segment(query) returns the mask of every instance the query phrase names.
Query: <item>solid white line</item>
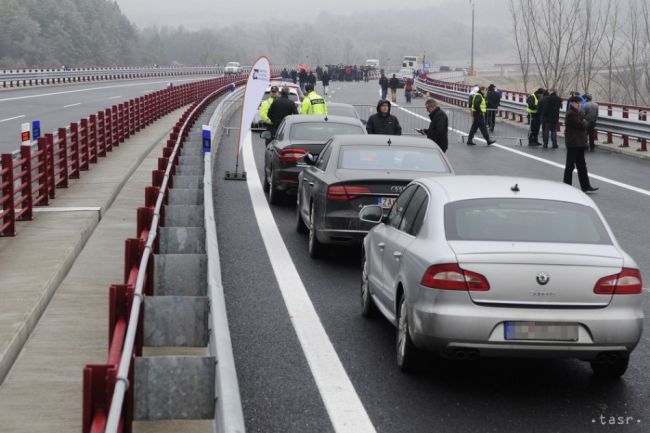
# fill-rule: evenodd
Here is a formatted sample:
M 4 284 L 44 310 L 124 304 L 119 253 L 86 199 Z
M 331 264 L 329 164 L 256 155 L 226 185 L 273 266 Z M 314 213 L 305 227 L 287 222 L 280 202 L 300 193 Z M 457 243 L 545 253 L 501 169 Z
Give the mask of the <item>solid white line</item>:
M 32 99 L 42 97 L 84 92 L 107 89 L 122 88 L 142 86 L 158 84 L 167 84 L 171 81 L 175 83 L 190 81 L 198 81 L 201 79 L 183 79 L 179 80 L 173 79 L 175 77 L 170 77 L 170 80 L 150 82 L 143 82 L 128 84 L 105 86 L 81 89 L 72 90 L 48 93 L 33 95 L 29 95 L 14 97 L 0 98 L 0 102 L 28 99 Z M 212 76 L 206 76 L 205 80 L 208 79 Z
M 107 98 L 110 100 L 117 99 L 123 97 L 120 95 L 116 96 L 114 96 Z
M 77 103 L 66 105 L 62 108 L 68 108 L 81 105 L 83 103 L 79 102 L 81 103 Z
M 17 116 L 5 119 L 0 120 L 0 122 L 5 122 L 17 119 L 26 117 L 26 115 L 20 115 L 18 116 Z
M 97 212 L 101 211 L 101 207 L 33 207 L 33 212 L 89 212 L 87 211 Z
M 246 136 L 243 148 L 244 161 L 248 176 L 247 183 L 256 219 L 272 266 L 292 323 L 333 426 L 335 433 L 375 433 L 376 431 L 339 358 L 323 326 L 302 282 L 298 272 L 278 229 L 262 188 L 252 150 L 251 133 Z
M 503 150 L 552 166 L 564 170 L 565 165 L 523 152 L 494 142 L 491 146 Z M 625 189 L 650 197 L 650 191 L 609 178 L 593 173 L 589 173 L 589 177 Z M 421 119 L 429 121 L 429 119 L 403 108 L 396 104 L 393 104 L 401 110 Z M 468 136 L 468 133 L 449 127 L 449 130 L 463 136 Z M 476 141 L 486 142 L 483 138 L 475 138 Z

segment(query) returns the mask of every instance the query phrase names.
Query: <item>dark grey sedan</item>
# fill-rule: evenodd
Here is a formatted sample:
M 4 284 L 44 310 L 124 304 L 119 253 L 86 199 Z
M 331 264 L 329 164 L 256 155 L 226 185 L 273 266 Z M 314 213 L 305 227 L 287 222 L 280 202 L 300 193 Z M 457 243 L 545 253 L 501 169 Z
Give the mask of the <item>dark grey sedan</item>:
M 366 131 L 359 119 L 336 116 L 292 115 L 286 117 L 279 126 L 274 139 L 268 145 L 265 153 L 264 176 L 263 186 L 265 191 L 269 193 L 269 199 L 272 204 L 278 204 L 287 193 L 295 193 L 298 185 L 298 174 L 300 170 L 296 164 L 308 153 L 318 155 L 331 137 L 335 135 L 365 135 Z
M 298 232 L 309 232 L 309 252 L 312 257 L 317 258 L 322 254 L 325 244 L 358 245 L 373 225 L 359 220 L 358 213 L 365 205 L 380 205 L 387 212 L 408 183 L 417 178 L 435 175 L 452 175 L 453 170 L 445 156 L 436 145 L 427 139 L 405 136 L 367 135 L 363 136 L 336 136 L 329 141 L 317 159 L 303 158 L 306 166 L 298 176 L 298 188 L 296 226 Z

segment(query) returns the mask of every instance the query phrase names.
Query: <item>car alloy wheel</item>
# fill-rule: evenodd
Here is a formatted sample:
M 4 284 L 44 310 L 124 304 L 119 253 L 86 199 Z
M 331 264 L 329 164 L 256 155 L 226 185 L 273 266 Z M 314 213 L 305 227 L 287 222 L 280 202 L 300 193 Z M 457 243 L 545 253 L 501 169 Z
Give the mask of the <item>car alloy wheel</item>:
M 283 197 L 283 193 L 281 191 L 277 190 L 277 185 L 275 181 L 274 182 L 273 170 L 272 172 L 271 170 L 269 184 L 270 182 L 269 191 L 269 202 L 272 204 L 277 205 L 281 203 Z
M 408 315 L 406 302 L 406 298 L 402 296 L 398 310 L 399 314 L 398 318 L 397 337 L 397 344 L 396 351 L 398 367 L 405 372 L 414 372 L 418 364 L 420 353 L 411 340 L 408 321 Z
M 309 253 L 312 258 L 317 259 L 321 257 L 324 249 L 324 245 L 320 243 L 316 236 L 315 221 L 315 213 L 314 204 L 312 203 L 310 207 L 309 230 Z
M 368 264 L 364 253 L 362 260 L 362 272 L 360 289 L 361 298 L 362 316 L 369 318 L 373 318 L 377 316 L 378 310 L 372 297 L 370 292 L 368 274 Z

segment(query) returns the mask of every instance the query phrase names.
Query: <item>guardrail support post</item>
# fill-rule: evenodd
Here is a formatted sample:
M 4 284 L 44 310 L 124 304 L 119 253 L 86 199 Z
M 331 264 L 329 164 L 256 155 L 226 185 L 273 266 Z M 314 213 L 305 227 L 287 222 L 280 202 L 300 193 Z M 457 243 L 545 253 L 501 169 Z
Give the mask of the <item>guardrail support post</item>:
M 47 182 L 49 197 L 50 199 L 54 199 L 56 196 L 56 181 L 55 177 L 54 156 L 54 142 L 52 134 L 46 134 L 46 166 L 48 182 Z M 66 174 L 67 172 L 67 161 L 66 163 Z M 65 131 L 65 127 L 61 129 Z M 66 178 L 66 184 L 67 182 L 67 176 Z
M 25 197 L 25 199 L 22 203 L 22 208 L 24 211 L 18 219 L 20 221 L 31 221 L 33 218 L 33 196 L 32 173 L 32 158 L 31 145 L 21 146 L 20 154 L 23 161 L 20 171 L 24 173 L 21 179 L 21 184 L 26 186 L 22 193 Z
M 14 188 L 14 167 L 13 156 L 10 152 L 1 156 L 1 165 L 2 169 L 6 173 L 2 176 L 0 176 L 0 184 L 5 185 L 0 192 L 0 199 L 4 200 L 2 210 L 4 214 L 0 221 L 1 225 L 0 227 L 4 227 L 0 232 L 0 237 L 12 237 L 16 235 L 15 226 Z
M 90 152 L 88 140 L 88 122 L 85 118 L 80 120 L 80 127 L 78 130 L 77 138 L 80 156 L 79 160 L 80 162 L 79 171 L 88 171 L 91 157 Z

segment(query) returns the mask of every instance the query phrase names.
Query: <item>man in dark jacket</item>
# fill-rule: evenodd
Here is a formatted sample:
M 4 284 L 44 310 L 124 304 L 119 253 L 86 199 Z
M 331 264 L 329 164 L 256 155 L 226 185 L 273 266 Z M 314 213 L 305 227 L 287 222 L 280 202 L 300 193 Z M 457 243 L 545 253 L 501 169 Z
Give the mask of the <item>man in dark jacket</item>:
M 289 97 L 290 91 L 288 87 L 283 87 L 280 93 L 280 97 L 275 99 L 271 105 L 268 112 L 268 116 L 272 123 L 271 130 L 272 135 L 275 136 L 277 129 L 285 117 L 293 114 L 297 114 L 297 109 L 295 104 Z
M 379 80 L 379 84 L 381 89 L 381 98 L 382 100 L 386 100 L 387 96 L 387 91 L 389 86 L 389 82 L 387 78 L 383 72 L 382 72 Z
M 313 72 L 311 71 L 310 71 L 307 77 L 307 83 L 311 84 L 315 87 L 317 80 L 317 79 Z
M 367 122 L 366 128 L 369 135 L 370 134 L 401 135 L 402 129 L 397 118 L 394 115 L 390 114 L 391 104 L 388 100 L 380 100 L 377 105 L 377 113 L 370 116 Z
M 499 93 L 497 92 L 494 84 L 489 84 L 486 97 L 487 107 L 487 126 L 490 132 L 494 132 L 496 117 L 497 110 L 500 104 L 501 97 Z
M 391 99 L 393 103 L 398 102 L 396 101 L 397 95 L 397 89 L 399 86 L 399 80 L 396 76 L 396 74 L 393 74 L 391 79 L 389 81 L 389 86 L 391 90 Z
M 426 129 L 418 129 L 417 131 L 422 134 L 426 134 L 427 138 L 435 142 L 443 152 L 446 152 L 448 145 L 448 118 L 445 112 L 439 108 L 437 102 L 433 99 L 428 99 L 425 104 L 427 110 L 431 121 L 429 127 Z
M 298 79 L 299 83 L 302 93 L 305 93 L 305 86 L 307 83 L 307 79 L 308 75 L 305 69 L 301 69 L 298 73 Z
M 587 192 L 592 192 L 598 190 L 590 185 L 585 158 L 585 151 L 588 146 L 587 139 L 587 134 L 588 122 L 584 115 L 580 112 L 581 104 L 581 98 L 574 96 L 569 99 L 570 107 L 566 114 L 565 121 L 565 141 L 567 149 L 567 153 L 564 176 L 563 182 L 571 186 L 574 167 L 577 168 L 579 181 L 582 191 Z
M 555 89 L 550 89 L 549 95 L 542 98 L 540 104 L 542 109 L 541 112 L 543 128 L 542 127 L 543 148 L 548 148 L 549 134 L 551 139 L 552 147 L 554 149 L 558 148 L 557 139 L 557 126 L 559 122 L 560 111 L 562 106 L 562 99 L 557 94 Z
M 330 81 L 330 77 L 329 73 L 327 69 L 324 69 L 321 75 L 322 85 L 323 85 L 324 95 L 327 95 Z

